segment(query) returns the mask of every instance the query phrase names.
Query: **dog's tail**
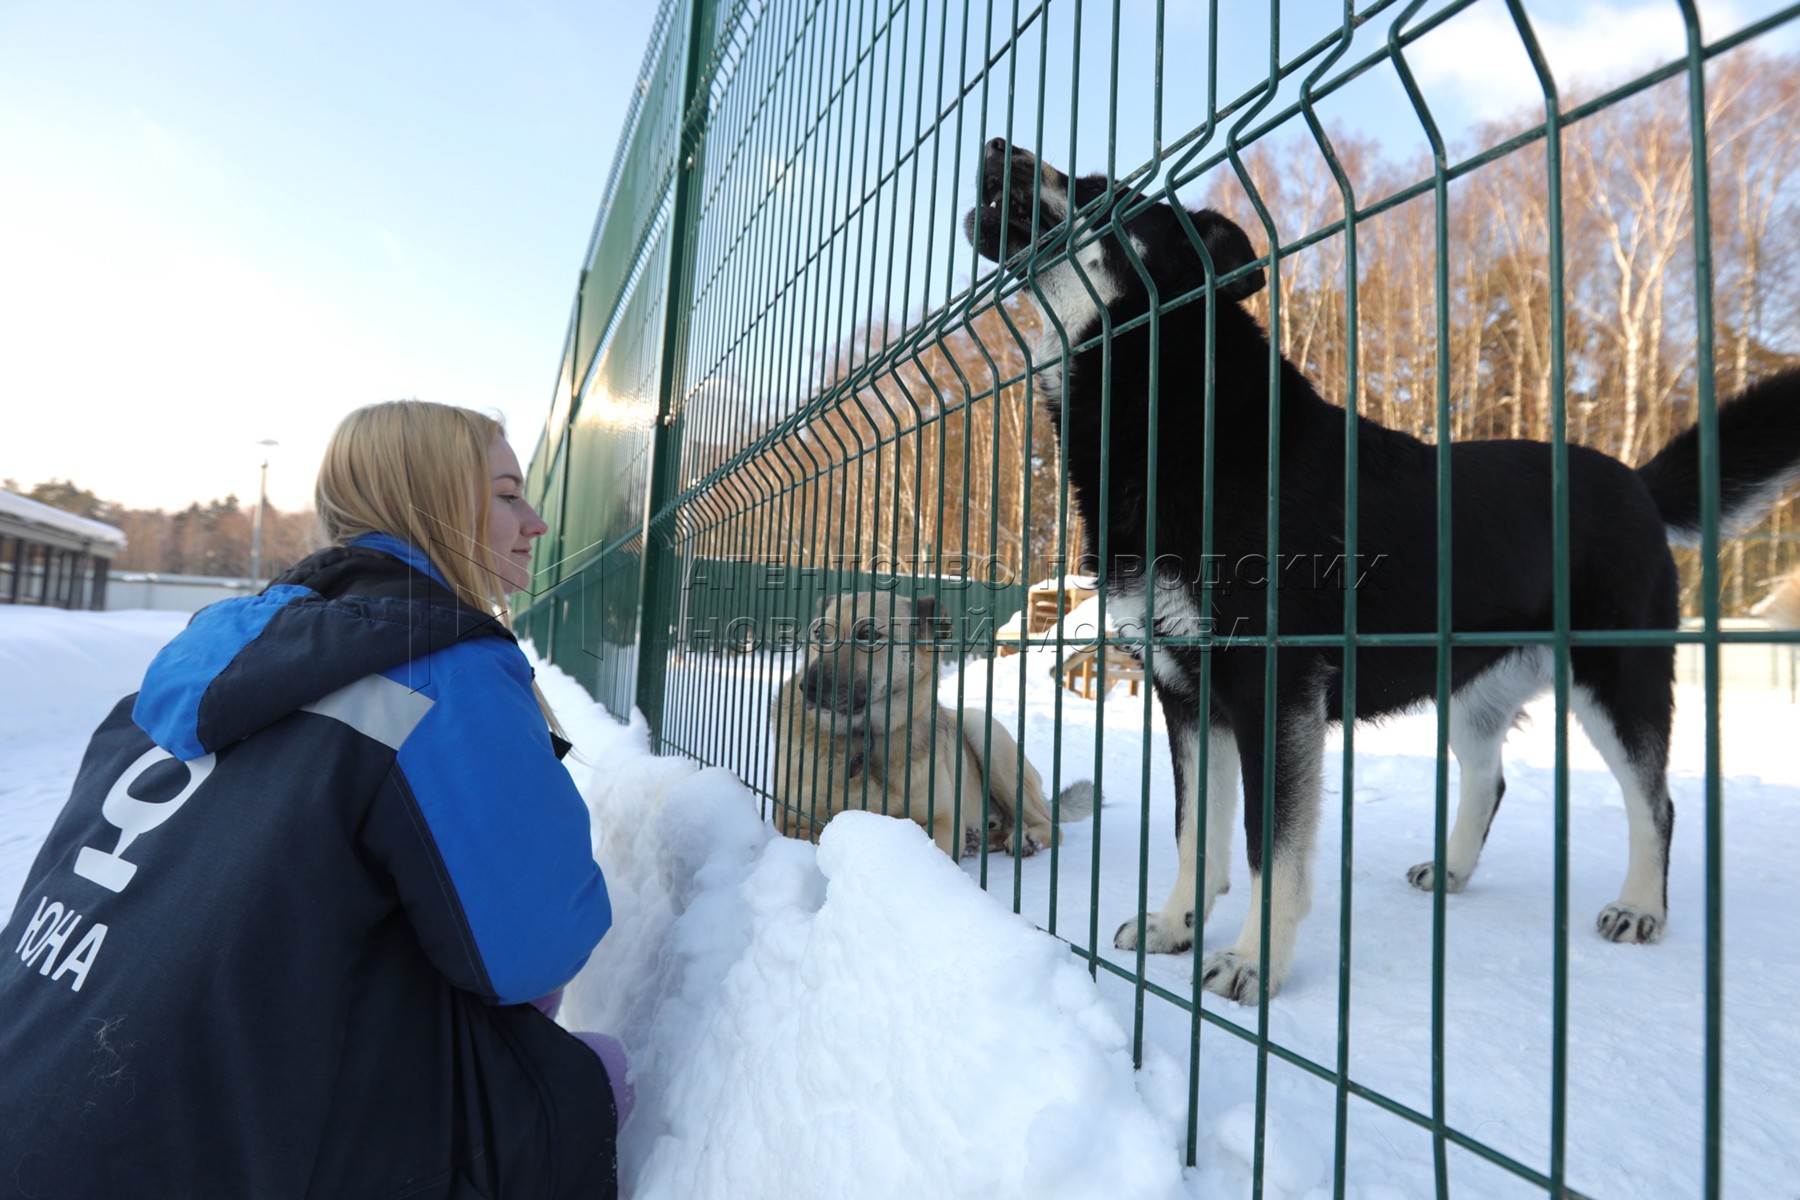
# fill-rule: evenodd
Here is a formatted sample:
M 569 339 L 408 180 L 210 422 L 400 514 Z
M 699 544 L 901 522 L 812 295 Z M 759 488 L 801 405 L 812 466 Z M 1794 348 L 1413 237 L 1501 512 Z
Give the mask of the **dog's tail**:
M 1756 523 L 1789 486 L 1800 480 L 1800 370 L 1788 370 L 1753 385 L 1718 409 L 1718 442 L 1722 533 L 1739 532 Z M 1673 542 L 1696 543 L 1701 535 L 1700 463 L 1698 427 L 1690 427 L 1667 444 L 1637 471 L 1649 488 Z
M 1095 789 L 1091 780 L 1082 780 L 1065 786 L 1058 799 L 1057 813 L 1060 824 L 1083 820 L 1092 815 L 1095 805 Z

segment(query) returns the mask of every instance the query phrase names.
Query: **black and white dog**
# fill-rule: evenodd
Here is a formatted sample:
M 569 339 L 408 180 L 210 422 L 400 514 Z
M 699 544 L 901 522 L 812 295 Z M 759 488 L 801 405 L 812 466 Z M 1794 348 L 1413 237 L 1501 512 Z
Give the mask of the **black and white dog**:
M 1359 418 L 1358 560 L 1335 586 L 1285 577 L 1285 565 L 1343 561 L 1346 420 L 1290 362 L 1272 359 L 1264 330 L 1238 303 L 1265 286 L 1249 237 L 1221 214 L 1153 205 L 1112 226 L 1110 204 L 1071 240 L 1069 213 L 1092 213 L 1108 191 L 1103 177 L 1070 178 L 1000 139 L 985 148 L 979 200 L 964 229 L 981 256 L 1015 266 L 1035 255 L 1029 291 L 1045 321 L 1037 385 L 1057 426 L 1091 557 L 1099 561 L 1103 512 L 1109 606 L 1121 625 L 1141 621 L 1148 597 L 1159 637 L 1229 630 L 1256 636 L 1267 632 L 1267 587 L 1277 587 L 1281 635 L 1341 635 L 1345 586 L 1357 586 L 1357 628 L 1363 633 L 1423 633 L 1437 630 L 1437 448 L 1408 435 Z M 1288 647 L 1277 652 L 1271 694 L 1263 646 L 1198 643 L 1157 644 L 1151 665 L 1173 752 L 1180 873 L 1163 908 L 1120 926 L 1116 946 L 1172 953 L 1190 949 L 1216 898 L 1229 884 L 1227 853 L 1238 779 L 1243 779 L 1252 901 L 1240 938 L 1202 964 L 1204 986 L 1243 1003 L 1257 1002 L 1262 924 L 1269 923 L 1268 993 L 1289 974 L 1298 926 L 1310 907 L 1310 873 L 1327 727 L 1342 720 L 1341 647 Z M 1696 536 L 1700 520 L 1698 435 L 1690 428 L 1637 471 L 1596 450 L 1568 446 L 1570 612 L 1574 630 L 1669 630 L 1678 623 L 1677 576 L 1668 539 Z M 1673 811 L 1665 780 L 1673 706 L 1673 646 L 1580 645 L 1571 650 L 1572 709 L 1622 787 L 1629 818 L 1629 861 L 1621 894 L 1598 915 L 1599 935 L 1616 942 L 1655 942 L 1663 936 Z M 1552 450 L 1546 443 L 1517 440 L 1461 443 L 1452 447 L 1451 621 L 1454 631 L 1535 632 L 1553 629 Z M 1458 646 L 1451 657 L 1450 744 L 1461 767 L 1460 802 L 1443 865 L 1448 892 L 1469 883 L 1502 793 L 1501 746 L 1525 704 L 1553 684 L 1547 647 Z M 1767 379 L 1719 410 L 1723 515 L 1733 525 L 1754 519 L 1800 472 L 1800 372 Z M 1214 328 L 1213 563 L 1266 562 L 1270 478 L 1269 373 L 1279 371 L 1279 562 L 1262 580 L 1227 576 L 1214 584 L 1204 613 L 1195 581 L 1202 552 L 1202 488 L 1208 275 L 1201 244 L 1217 278 Z M 1358 650 L 1354 710 L 1359 719 L 1397 713 L 1437 694 L 1437 650 L 1427 645 Z M 1262 911 L 1263 777 L 1272 755 L 1274 796 L 1269 911 Z M 1196 863 L 1199 738 L 1208 739 L 1205 864 Z M 1146 556 L 1148 471 L 1153 446 L 1157 471 L 1154 565 Z M 1096 341 L 1152 309 L 1161 308 L 1154 363 L 1149 322 Z M 1213 654 L 1209 712 L 1198 704 L 1202 654 Z M 1432 890 L 1436 865 L 1428 861 L 1407 872 L 1416 887 Z M 1265 703 L 1275 706 L 1275 745 L 1265 745 Z M 1154 432 L 1149 408 L 1154 370 L 1160 397 Z M 1110 456 L 1100 449 L 1109 393 Z

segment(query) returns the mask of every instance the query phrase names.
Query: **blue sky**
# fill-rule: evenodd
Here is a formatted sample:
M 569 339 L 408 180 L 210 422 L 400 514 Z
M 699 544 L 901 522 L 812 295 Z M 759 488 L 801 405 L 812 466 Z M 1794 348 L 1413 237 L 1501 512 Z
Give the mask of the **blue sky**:
M 654 0 L 461 4 L 162 0 L 158 3 L 0 1 L 0 401 L 7 415 L 0 472 L 25 484 L 62 476 L 128 505 L 174 507 L 230 492 L 253 497 L 263 438 L 277 438 L 268 484 L 273 504 L 304 507 L 325 436 L 345 411 L 374 400 L 411 395 L 502 412 L 527 459 L 545 415 L 580 263 L 655 13 Z M 1484 0 L 1420 43 L 1413 66 L 1448 130 L 1531 103 L 1536 89 L 1501 0 Z M 1527 0 L 1559 75 L 1606 79 L 1680 53 L 1680 26 L 1673 0 Z M 1194 126 L 1203 110 L 1205 4 L 1170 0 L 1166 18 L 1164 120 L 1170 137 Z M 1327 108 L 1327 116 L 1409 158 L 1423 142 L 1391 69 L 1359 80 Z M 1149 5 L 1125 0 L 1119 144 L 1122 167 L 1147 155 Z M 1222 32 L 1221 99 L 1240 93 L 1267 67 L 1267 9 L 1231 0 Z M 1342 10 L 1327 0 L 1299 0 L 1283 7 L 1284 53 L 1318 40 Z M 1770 0 L 1702 4 L 1713 37 L 1778 6 Z M 1104 112 L 1084 78 L 1082 145 L 1105 144 Z M 1109 6 L 1090 4 L 1085 24 L 1103 63 Z M 1380 35 L 1365 29 L 1353 57 Z
M 503 411 L 528 457 L 545 413 L 577 274 L 655 12 L 650 2 L 518 4 L 0 3 L 0 399 L 8 413 L 0 473 L 27 484 L 55 474 L 130 504 L 176 506 L 229 491 L 254 495 L 261 438 L 280 439 L 269 477 L 273 504 L 303 506 L 325 436 L 338 418 L 361 403 L 408 394 Z

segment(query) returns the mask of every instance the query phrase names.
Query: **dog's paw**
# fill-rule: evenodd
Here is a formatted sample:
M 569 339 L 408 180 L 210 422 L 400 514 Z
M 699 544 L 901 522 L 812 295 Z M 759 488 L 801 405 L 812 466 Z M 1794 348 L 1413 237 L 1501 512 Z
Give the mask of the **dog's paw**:
M 991 831 L 987 841 L 987 848 L 991 854 L 1015 854 L 1021 858 L 1032 856 L 1044 848 L 1044 843 L 1029 833 L 1022 835 L 1015 850 L 1014 839 L 1015 833 L 1013 828 L 1009 827 L 1001 831 Z
M 974 827 L 965 827 L 964 831 L 965 835 L 963 843 L 963 857 L 972 856 L 978 854 L 981 848 L 981 832 Z
M 1192 948 L 1194 916 L 1189 910 L 1180 921 L 1171 921 L 1159 913 L 1146 914 L 1144 918 L 1145 947 L 1148 952 L 1173 954 L 1185 952 Z M 1120 926 L 1115 935 L 1115 947 L 1122 950 L 1135 950 L 1138 946 L 1138 921 L 1134 919 Z
M 1666 927 L 1666 918 L 1623 903 L 1615 903 L 1607 906 L 1600 912 L 1596 925 L 1599 934 L 1608 941 L 1619 943 L 1655 943 L 1661 941 Z
M 1435 882 L 1435 863 L 1427 861 L 1414 866 L 1407 871 L 1407 878 L 1413 886 L 1428 893 L 1433 891 Z M 1450 893 L 1460 892 L 1466 886 L 1467 877 L 1455 871 L 1447 871 L 1445 877 L 1445 892 Z
M 1256 1005 L 1259 1001 L 1259 981 L 1260 973 L 1254 960 L 1240 954 L 1233 948 L 1210 954 L 1202 963 L 1201 982 L 1204 987 L 1215 994 L 1243 1005 Z M 1277 986 L 1272 979 L 1268 990 L 1271 997 L 1276 994 Z

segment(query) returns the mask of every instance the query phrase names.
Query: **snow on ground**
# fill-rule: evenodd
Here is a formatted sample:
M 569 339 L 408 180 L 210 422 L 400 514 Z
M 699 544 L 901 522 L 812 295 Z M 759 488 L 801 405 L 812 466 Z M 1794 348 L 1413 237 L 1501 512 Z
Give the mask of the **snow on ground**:
M 1570 733 L 1567 1164 L 1570 1184 L 1591 1196 L 1654 1197 L 1699 1195 L 1704 1146 L 1704 695 L 1682 687 L 1672 761 L 1675 822 L 1668 936 L 1658 947 L 1609 946 L 1591 932 L 1595 914 L 1616 896 L 1626 865 L 1626 815 L 1615 783 L 1578 729 Z M 1553 706 L 1546 697 L 1508 742 L 1506 796 L 1474 882 L 1446 903 L 1445 1116 L 1450 1127 L 1547 1176 L 1550 1157 L 1554 851 Z M 1724 1194 L 1786 1197 L 1800 1177 L 1800 1092 L 1787 1065 L 1800 1055 L 1800 1025 L 1791 1014 L 1800 974 L 1789 928 L 1800 890 L 1790 865 L 1800 845 L 1800 709 L 1785 689 L 1724 695 Z M 995 901 L 1133 974 L 1137 956 L 1112 949 L 1112 931 L 1143 904 L 1159 907 L 1175 875 L 1171 775 L 1160 710 L 1115 686 L 1102 709 L 1052 683 L 1050 649 L 947 671 L 938 695 L 950 707 L 985 702 L 1015 730 L 1023 711 L 1026 748 L 1047 781 L 1099 776 L 1107 801 L 1097 821 L 1068 826 L 1056 855 L 963 861 L 964 876 L 985 880 Z M 1427 712 L 1357 729 L 1352 824 L 1349 1050 L 1350 1077 L 1421 1114 L 1432 1112 L 1431 979 L 1432 899 L 1406 883 L 1405 869 L 1432 856 L 1435 714 Z M 1328 752 L 1311 917 L 1302 927 L 1295 969 L 1267 1015 L 1276 1044 L 1328 1068 L 1336 1065 L 1343 830 L 1341 733 Z M 670 739 L 758 784 L 770 770 L 765 704 L 790 664 L 774 656 L 692 656 L 671 672 L 670 694 L 689 718 L 670 720 Z M 1209 1021 L 1200 1026 L 1197 1161 L 1179 1190 L 1204 1197 L 1248 1195 L 1255 1115 L 1257 1055 L 1238 1035 Z M 1314 1075 L 1274 1057 L 1269 1060 L 1265 1196 L 1329 1195 L 1335 1146 L 1335 1090 Z M 1348 1195 L 1421 1197 L 1435 1193 L 1432 1138 L 1418 1126 L 1356 1098 L 1348 1111 Z M 1144 1097 L 1185 1151 L 1185 1100 L 1167 1106 L 1159 1073 L 1175 1062 L 1183 1093 L 1194 1024 L 1189 1012 L 1149 992 L 1143 997 Z M 1446 1154 L 1453 1191 L 1482 1198 L 1543 1195 L 1542 1191 L 1454 1144 Z M 1238 887 L 1221 899 L 1203 935 L 1202 954 L 1235 942 L 1249 900 L 1240 826 L 1231 853 Z M 1193 957 L 1149 957 L 1148 982 L 1178 996 L 1192 996 Z M 1139 998 L 1133 983 L 1101 969 L 1096 985 L 1123 1027 L 1134 1029 Z M 1258 1012 L 1203 994 L 1205 1011 L 1254 1034 Z M 1101 875 L 1097 910 L 1091 901 L 1094 864 Z
M 90 735 L 120 698 L 135 691 L 155 651 L 185 627 L 189 614 L 141 611 L 89 613 L 9 605 L 0 607 L 0 904 L 9 915 L 26 873 L 67 795 Z
M 579 748 L 571 767 L 595 813 L 595 844 L 615 902 L 615 927 L 569 992 L 564 1021 L 620 1035 L 631 1053 L 639 1106 L 621 1141 L 624 1194 L 635 1197 L 1248 1196 L 1256 1114 L 1256 1053 L 1227 1027 L 1200 1025 L 1196 1167 L 1184 1170 L 1191 1015 L 1153 992 L 1142 997 L 1143 1070 L 1131 1069 L 1138 991 L 1033 924 L 1134 972 L 1136 956 L 1111 950 L 1111 933 L 1141 902 L 1159 905 L 1174 873 L 1169 764 L 1159 713 L 1116 687 L 1102 708 L 1053 686 L 1047 651 L 997 661 L 993 710 L 1017 727 L 1045 778 L 1099 776 L 1108 800 L 1097 820 L 1068 826 L 1057 854 L 948 863 L 914 825 L 861 813 L 834 820 L 817 847 L 773 836 L 740 778 L 759 780 L 769 758 L 761 710 L 783 667 L 772 657 L 691 660 L 671 675 L 671 693 L 699 715 L 671 735 L 738 773 L 647 753 L 642 719 L 619 726 L 555 668 L 539 676 Z M 1568 1165 L 1570 1183 L 1590 1196 L 1653 1197 L 1697 1195 L 1702 1157 L 1704 906 L 1701 696 L 1683 689 L 1674 750 L 1675 837 L 1669 936 L 1659 947 L 1611 947 L 1591 933 L 1592 915 L 1614 895 L 1625 865 L 1625 815 L 1615 787 L 1584 738 L 1570 737 Z M 1800 838 L 1800 710 L 1783 690 L 1725 696 L 1725 1195 L 1789 1196 L 1800 1173 L 1800 1094 L 1789 1065 L 1800 1057 L 1800 963 L 1789 928 L 1800 890 L 1791 866 Z M 1446 1118 L 1450 1126 L 1540 1171 L 1549 1157 L 1553 842 L 1551 710 L 1543 702 L 1508 745 L 1508 792 L 1474 883 L 1447 901 Z M 1354 786 L 1349 1061 L 1353 1079 L 1419 1112 L 1431 1112 L 1431 899 L 1405 884 L 1404 869 L 1431 856 L 1434 719 L 1429 713 L 1357 730 Z M 87 733 L 185 617 L 0 610 L 0 896 L 10 901 L 74 774 Z M 1329 757 L 1312 915 L 1302 929 L 1294 972 L 1266 1016 L 1275 1043 L 1327 1067 L 1336 1062 L 1343 825 L 1341 757 Z M 1329 1196 L 1336 1098 L 1330 1085 L 1276 1057 L 1268 1060 L 1265 1196 Z M 1434 1193 L 1432 1139 L 1411 1123 L 1353 1098 L 1346 1141 L 1348 1195 L 1370 1199 Z M 1452 1145 L 1449 1182 L 1458 1196 L 1542 1195 L 1491 1164 Z M 1205 951 L 1234 941 L 1248 899 L 1239 831 L 1235 880 L 1203 935 Z M 1148 981 L 1175 996 L 1192 995 L 1192 957 L 1149 959 Z M 988 663 L 945 676 L 942 698 L 977 703 L 988 693 Z M 1254 1032 L 1259 1013 L 1206 996 L 1206 1012 Z
M 1584 738 L 1573 735 L 1570 769 L 1568 1162 L 1570 1182 L 1592 1196 L 1698 1195 L 1703 1148 L 1704 958 L 1701 696 L 1684 694 L 1672 786 L 1678 814 L 1670 888 L 1673 925 L 1656 948 L 1607 946 L 1592 933 L 1593 915 L 1616 894 L 1626 863 L 1625 813 L 1615 785 Z M 1552 707 L 1544 701 L 1508 750 L 1508 793 L 1471 888 L 1447 901 L 1446 1119 L 1452 1126 L 1541 1171 L 1547 1170 L 1551 1116 L 1553 861 Z M 1800 962 L 1785 931 L 1800 890 L 1786 868 L 1800 834 L 1800 767 L 1792 753 L 1800 709 L 1771 695 L 1731 697 L 1726 710 L 1726 1195 L 1787 1195 L 1800 1173 L 1800 1095 L 1786 1065 L 1800 1045 L 1788 998 L 1800 994 Z M 1354 790 L 1349 1062 L 1352 1078 L 1422 1113 L 1431 1112 L 1431 900 L 1405 883 L 1406 867 L 1431 858 L 1435 716 L 1426 714 L 1358 731 Z M 1343 831 L 1340 756 L 1326 760 L 1326 807 L 1316 851 L 1314 912 L 1302 928 L 1295 970 L 1269 1013 L 1269 1034 L 1280 1044 L 1328 1067 L 1336 1062 Z M 1099 937 L 1088 939 L 1087 875 L 1079 863 L 1057 890 L 1060 929 L 1129 969 L 1135 958 L 1110 950 L 1110 931 L 1136 911 L 1145 708 L 1117 688 L 1108 707 L 1103 776 L 1116 803 L 1102 811 Z M 1351 1104 L 1347 1178 L 1360 1186 L 1432 1194 L 1431 1140 L 1416 1127 L 1363 1102 Z M 1254 1094 L 1255 1055 L 1241 1042 L 1208 1026 L 1201 1031 L 1200 1163 L 1208 1164 L 1207 1129 L 1227 1151 Z M 1277 1060 L 1269 1065 L 1270 1110 L 1327 1165 L 1333 1155 L 1335 1098 L 1328 1084 Z M 1158 713 L 1151 712 L 1148 900 L 1158 906 L 1173 877 L 1172 788 Z M 1450 1182 L 1460 1193 L 1486 1197 L 1542 1194 L 1463 1150 L 1450 1149 Z M 1188 1046 L 1189 1014 L 1153 998 L 1146 1005 L 1146 1038 L 1173 1054 Z M 1203 953 L 1234 942 L 1249 900 L 1245 886 L 1222 898 L 1203 937 Z M 1053 721 L 1036 686 L 1025 707 L 1029 750 L 1041 764 L 1051 756 Z M 1149 980 L 1181 995 L 1192 994 L 1190 958 L 1149 960 Z M 1064 778 L 1092 763 L 1093 745 L 1075 739 L 1064 698 Z M 1255 1013 L 1205 995 L 1206 1009 L 1254 1030 Z M 1042 921 L 1050 889 L 1027 884 L 1021 908 Z M 1135 999 L 1128 983 L 1101 980 L 1122 1012 Z M 999 685 L 996 712 L 1016 720 L 1016 691 Z M 1094 843 L 1072 837 L 1065 853 L 1090 862 Z M 1245 883 L 1241 829 L 1233 839 L 1234 878 Z M 1294 1176 L 1294 1193 L 1330 1180 L 1307 1170 Z

